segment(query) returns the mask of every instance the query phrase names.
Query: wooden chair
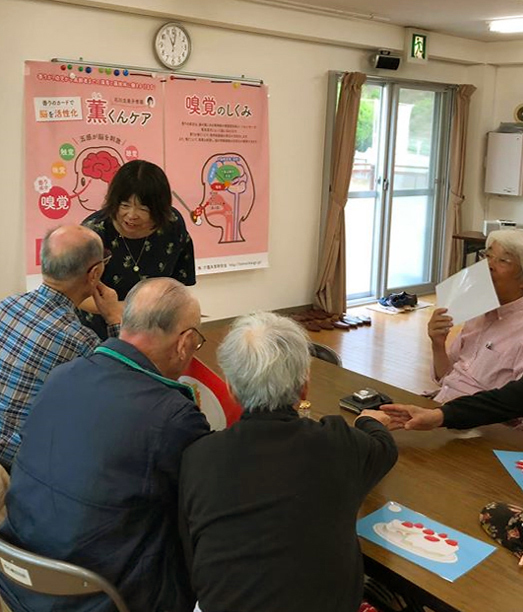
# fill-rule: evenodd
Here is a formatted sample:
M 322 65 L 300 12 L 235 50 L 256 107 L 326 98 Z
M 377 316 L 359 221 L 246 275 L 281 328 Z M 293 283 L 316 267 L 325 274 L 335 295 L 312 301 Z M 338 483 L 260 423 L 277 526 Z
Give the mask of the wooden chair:
M 24 588 L 38 593 L 62 596 L 69 596 L 91 594 L 104 592 L 114 604 L 119 612 L 130 612 L 117 590 L 105 579 L 93 572 L 72 564 L 47 558 L 24 550 L 8 543 L 0 538 L 0 573 L 9 580 Z

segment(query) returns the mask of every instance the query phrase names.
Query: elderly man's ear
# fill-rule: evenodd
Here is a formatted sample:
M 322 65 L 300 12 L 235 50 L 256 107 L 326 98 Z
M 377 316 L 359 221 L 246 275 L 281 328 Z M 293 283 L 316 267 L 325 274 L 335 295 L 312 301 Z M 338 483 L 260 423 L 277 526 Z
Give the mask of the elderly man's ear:
M 94 289 L 100 281 L 103 271 L 102 261 L 100 264 L 93 267 L 87 274 L 87 279 L 90 286 Z
M 174 342 L 174 347 L 178 356 L 181 361 L 183 361 L 187 359 L 189 355 L 190 346 L 189 341 L 189 337 L 187 333 L 181 334 L 175 337 Z

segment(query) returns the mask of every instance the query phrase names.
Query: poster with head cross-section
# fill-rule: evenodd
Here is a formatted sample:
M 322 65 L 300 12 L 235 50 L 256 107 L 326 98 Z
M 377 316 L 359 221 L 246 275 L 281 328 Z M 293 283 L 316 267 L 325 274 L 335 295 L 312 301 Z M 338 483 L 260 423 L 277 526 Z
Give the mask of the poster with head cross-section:
M 125 69 L 109 69 L 64 63 L 27 61 L 25 65 L 25 116 L 26 136 L 25 167 L 27 285 L 32 286 L 40 280 L 40 243 L 47 230 L 62 224 L 78 223 L 101 207 L 109 184 L 117 170 L 125 163 L 134 159 L 144 159 L 163 166 L 163 82 L 149 75 L 133 74 Z
M 172 187 L 175 206 L 179 209 L 194 240 L 197 272 L 201 274 L 268 267 L 269 186 L 268 113 L 268 95 L 266 86 L 226 81 L 172 77 L 165 82 L 165 120 L 166 138 L 165 147 L 166 171 Z
M 79 64 L 28 61 L 25 65 L 25 115 L 26 137 L 25 168 L 27 285 L 31 288 L 40 282 L 40 245 L 46 231 L 61 224 L 78 223 L 102 206 L 109 183 L 122 164 L 135 159 L 144 159 L 163 167 L 171 184 L 174 205 L 182 214 L 195 246 L 197 274 L 263 268 L 268 266 L 269 192 L 268 93 L 265 85 L 212 80 L 207 78 L 185 78 Z

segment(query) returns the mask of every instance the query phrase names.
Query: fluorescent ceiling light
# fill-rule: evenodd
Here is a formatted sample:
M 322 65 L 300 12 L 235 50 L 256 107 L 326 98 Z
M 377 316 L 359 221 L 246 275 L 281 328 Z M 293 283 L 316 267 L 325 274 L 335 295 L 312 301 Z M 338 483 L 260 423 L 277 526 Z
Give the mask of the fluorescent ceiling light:
M 519 17 L 517 18 L 510 18 L 492 21 L 489 23 L 489 27 L 490 31 L 494 32 L 507 33 L 512 33 L 523 32 L 523 17 Z

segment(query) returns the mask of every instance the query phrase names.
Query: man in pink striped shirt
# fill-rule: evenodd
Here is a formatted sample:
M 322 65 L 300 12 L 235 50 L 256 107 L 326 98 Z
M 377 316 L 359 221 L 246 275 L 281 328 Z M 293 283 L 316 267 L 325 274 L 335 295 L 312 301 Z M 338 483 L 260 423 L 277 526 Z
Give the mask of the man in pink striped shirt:
M 523 230 L 501 230 L 489 233 L 486 243 L 486 250 L 481 253 L 487 258 L 493 283 L 500 303 L 500 307 L 467 322 L 447 351 L 446 340 L 453 323 L 445 308 L 436 308 L 428 324 L 428 334 L 432 343 L 434 380 L 441 386 L 435 400 L 444 403 L 461 396 L 499 387 L 523 376 Z M 523 420 L 517 420 L 520 427 Z

